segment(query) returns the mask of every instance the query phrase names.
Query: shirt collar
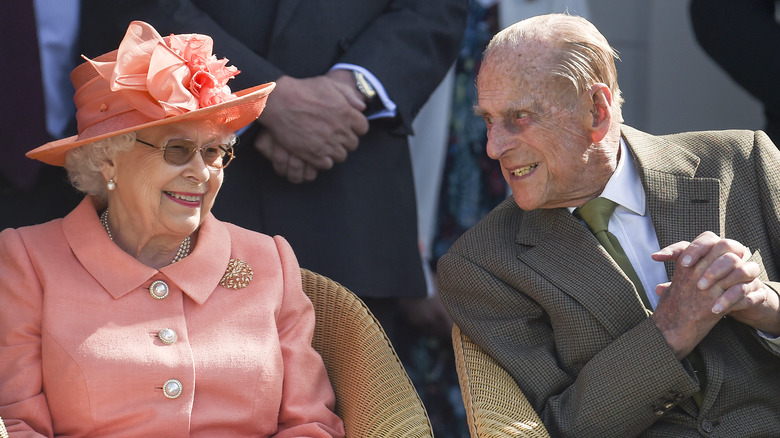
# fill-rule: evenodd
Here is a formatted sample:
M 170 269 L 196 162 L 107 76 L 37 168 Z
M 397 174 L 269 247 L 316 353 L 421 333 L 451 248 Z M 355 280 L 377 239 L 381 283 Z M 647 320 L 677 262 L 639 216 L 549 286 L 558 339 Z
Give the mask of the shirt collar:
M 600 196 L 611 200 L 615 202 L 619 205 L 641 216 L 645 215 L 646 203 L 645 193 L 642 187 L 641 180 L 633 161 L 631 152 L 623 138 L 621 136 L 620 141 L 620 158 L 616 170 L 610 178 L 604 190 Z
M 598 196 L 609 199 L 630 211 L 643 217 L 646 209 L 646 199 L 644 190 L 636 168 L 633 164 L 632 155 L 623 138 L 621 136 L 620 141 L 620 157 L 615 171 L 608 181 L 603 192 Z M 567 207 L 570 212 L 574 211 L 576 207 Z

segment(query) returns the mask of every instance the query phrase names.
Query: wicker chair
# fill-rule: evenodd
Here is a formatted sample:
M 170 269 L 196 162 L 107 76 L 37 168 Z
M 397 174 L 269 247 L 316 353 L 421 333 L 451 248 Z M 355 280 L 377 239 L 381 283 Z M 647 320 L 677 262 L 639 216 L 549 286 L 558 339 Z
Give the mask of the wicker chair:
M 9 436 L 3 421 L 1 417 L 0 419 L 0 438 L 8 438 Z
M 461 392 L 466 411 L 468 426 L 472 438 L 507 437 L 540 438 L 549 436 L 540 419 L 512 377 L 500 365 L 454 325 L 452 332 L 452 338 L 457 370 Z
M 313 303 L 316 317 L 313 345 L 323 359 L 336 395 L 336 413 L 344 420 L 347 437 L 395 438 L 400 437 L 433 437 L 432 427 L 425 409 L 413 385 L 380 325 L 362 301 L 349 290 L 326 277 L 302 268 L 303 288 Z

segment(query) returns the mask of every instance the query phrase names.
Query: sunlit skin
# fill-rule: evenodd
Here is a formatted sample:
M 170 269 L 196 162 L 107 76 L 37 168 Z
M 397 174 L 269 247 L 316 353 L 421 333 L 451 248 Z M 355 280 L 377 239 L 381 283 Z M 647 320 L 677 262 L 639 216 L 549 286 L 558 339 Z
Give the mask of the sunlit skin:
M 594 84 L 590 91 L 577 98 L 573 105 L 563 98 L 566 93 L 574 93 L 573 88 L 565 88 L 562 81 L 555 79 L 549 71 L 553 61 L 550 51 L 544 43 L 532 42 L 510 49 L 504 48 L 491 52 L 482 64 L 477 81 L 478 101 L 475 112 L 484 118 L 487 128 L 487 154 L 500 162 L 503 175 L 510 187 L 517 205 L 524 210 L 543 208 L 576 207 L 599 195 L 617 166 L 619 143 L 616 126 L 612 126 L 609 89 L 604 84 Z
M 121 154 L 104 166 L 102 173 L 107 182 L 112 177 L 116 185 L 115 190 L 108 192 L 109 224 L 114 241 L 125 251 L 147 265 L 158 268 L 168 265 L 174 257 L 182 241 L 191 234 L 193 247 L 197 238 L 195 232 L 211 209 L 223 181 L 224 171 L 210 168 L 205 165 L 201 155 L 197 154 L 185 165 L 177 166 L 167 163 L 159 149 L 136 143 L 130 150 Z M 227 142 L 232 134 L 219 126 L 201 122 L 188 122 L 161 126 L 138 131 L 138 138 L 160 147 L 170 139 L 185 138 L 192 140 L 201 146 Z

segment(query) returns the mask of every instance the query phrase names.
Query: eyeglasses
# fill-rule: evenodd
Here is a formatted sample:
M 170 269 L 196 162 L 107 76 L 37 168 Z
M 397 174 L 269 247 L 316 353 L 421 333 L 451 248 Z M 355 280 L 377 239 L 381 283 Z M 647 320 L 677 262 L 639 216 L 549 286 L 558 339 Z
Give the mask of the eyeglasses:
M 158 147 L 152 144 L 136 138 L 136 141 L 145 145 L 161 150 L 165 161 L 173 165 L 182 166 L 188 163 L 194 156 L 196 152 L 200 152 L 204 162 L 209 167 L 215 169 L 225 169 L 235 157 L 232 146 L 226 145 L 216 145 L 200 147 L 194 141 L 186 139 L 171 139 L 163 147 Z

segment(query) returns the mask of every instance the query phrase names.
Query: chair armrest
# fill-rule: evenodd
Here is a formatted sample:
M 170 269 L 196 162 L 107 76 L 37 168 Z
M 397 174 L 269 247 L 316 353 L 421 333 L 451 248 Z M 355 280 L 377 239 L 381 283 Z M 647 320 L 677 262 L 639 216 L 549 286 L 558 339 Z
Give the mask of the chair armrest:
M 509 437 L 538 438 L 549 438 L 549 435 L 538 416 L 512 377 L 491 357 L 486 353 L 466 335 L 462 333 L 457 325 L 453 325 L 452 338 L 458 377 L 470 432 L 472 438 Z
M 381 326 L 363 302 L 349 290 L 326 277 L 302 268 L 303 289 L 313 303 L 316 320 L 312 344 L 322 357 L 336 396 L 336 413 L 344 421 L 347 437 L 359 437 L 386 438 L 407 437 L 433 438 L 433 431 L 426 410 L 402 364 Z

